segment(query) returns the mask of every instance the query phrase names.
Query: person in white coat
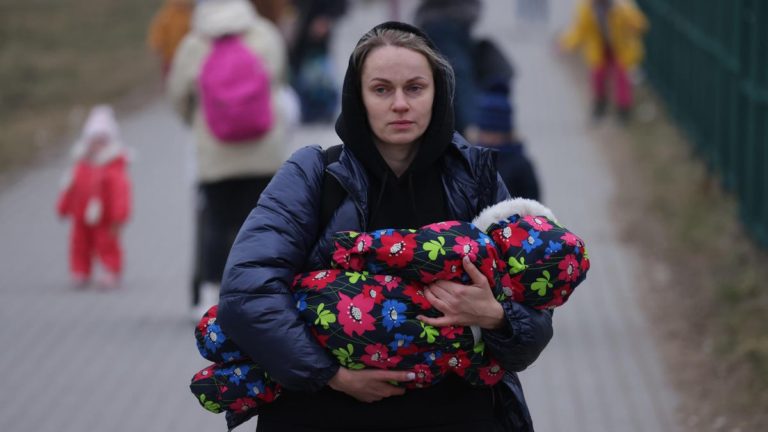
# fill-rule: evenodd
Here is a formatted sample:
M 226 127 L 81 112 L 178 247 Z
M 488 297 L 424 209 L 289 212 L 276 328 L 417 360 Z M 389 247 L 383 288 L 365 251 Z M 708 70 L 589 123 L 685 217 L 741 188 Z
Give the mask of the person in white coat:
M 240 226 L 256 203 L 261 193 L 286 158 L 286 127 L 289 121 L 283 96 L 287 81 L 287 56 L 284 40 L 276 27 L 257 13 L 248 0 L 201 0 L 195 9 L 191 30 L 182 41 L 173 60 L 168 81 L 168 93 L 175 109 L 181 117 L 192 129 L 195 148 L 195 180 L 198 191 L 198 226 L 192 301 L 197 318 L 210 306 L 218 301 L 218 290 L 227 256 Z M 224 142 L 216 137 L 207 123 L 202 107 L 199 81 L 206 61 L 217 38 L 235 35 L 260 60 L 269 76 L 273 118 L 271 126 L 266 133 L 256 138 L 235 143 Z

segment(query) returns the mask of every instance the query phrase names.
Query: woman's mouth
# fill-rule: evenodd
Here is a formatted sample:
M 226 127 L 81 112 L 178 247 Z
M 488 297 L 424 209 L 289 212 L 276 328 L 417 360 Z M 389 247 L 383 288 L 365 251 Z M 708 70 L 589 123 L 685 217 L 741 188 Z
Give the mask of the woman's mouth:
M 392 122 L 389 124 L 395 128 L 406 128 L 411 126 L 414 122 L 406 120 L 397 120 Z

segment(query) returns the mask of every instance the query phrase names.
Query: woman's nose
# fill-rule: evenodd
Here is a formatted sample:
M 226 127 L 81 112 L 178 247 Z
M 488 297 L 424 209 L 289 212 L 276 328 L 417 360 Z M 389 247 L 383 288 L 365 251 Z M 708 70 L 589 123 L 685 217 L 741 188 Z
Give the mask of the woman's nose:
M 409 110 L 409 106 L 403 90 L 399 89 L 395 91 L 394 98 L 392 106 L 393 111 L 400 112 Z

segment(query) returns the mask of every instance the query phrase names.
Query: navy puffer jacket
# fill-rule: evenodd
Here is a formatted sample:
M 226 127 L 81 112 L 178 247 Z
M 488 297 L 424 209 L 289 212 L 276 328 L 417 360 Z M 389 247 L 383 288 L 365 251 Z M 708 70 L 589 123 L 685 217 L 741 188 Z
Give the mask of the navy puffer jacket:
M 366 231 L 368 210 L 367 188 L 368 180 L 364 169 L 353 155 L 343 150 L 338 162 L 331 163 L 327 168 L 348 194 L 325 228 L 319 226 L 323 175 L 325 167 L 322 150 L 316 146 L 298 150 L 277 173 L 243 226 L 230 253 L 224 276 L 218 314 L 218 319 L 224 331 L 276 380 L 288 389 L 300 391 L 315 391 L 323 387 L 338 370 L 338 362 L 319 345 L 299 316 L 290 289 L 295 274 L 328 267 L 333 248 L 330 239 L 334 232 L 344 230 Z M 511 430 L 532 430 L 520 383 L 513 371 L 522 371 L 537 358 L 552 336 L 551 314 L 510 302 L 504 305 L 509 326 L 501 331 L 483 331 L 483 337 L 489 349 L 509 373 L 496 390 Z M 509 197 L 506 189 L 498 178 L 489 152 L 468 146 L 459 135 L 455 135 L 453 144 L 443 159 L 442 176 L 446 200 L 454 219 L 471 220 L 482 208 Z

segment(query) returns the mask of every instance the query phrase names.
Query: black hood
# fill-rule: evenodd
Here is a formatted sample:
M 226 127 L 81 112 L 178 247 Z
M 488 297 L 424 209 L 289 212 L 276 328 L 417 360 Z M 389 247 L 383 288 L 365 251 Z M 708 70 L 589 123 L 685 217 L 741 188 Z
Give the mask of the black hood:
M 341 103 L 341 113 L 336 122 L 336 131 L 348 150 L 352 152 L 356 158 L 362 162 L 370 175 L 380 179 L 386 175 L 395 177 L 375 146 L 362 98 L 361 81 L 361 71 L 356 68 L 351 55 L 343 84 Z M 443 72 L 433 69 L 435 91 L 431 121 L 421 140 L 417 154 L 406 173 L 420 172 L 430 167 L 441 158 L 451 143 L 454 130 L 453 85 Z M 414 34 L 425 40 L 428 45 L 438 53 L 438 50 L 426 34 L 416 27 L 400 22 L 390 21 L 378 25 L 373 29 L 394 29 Z

